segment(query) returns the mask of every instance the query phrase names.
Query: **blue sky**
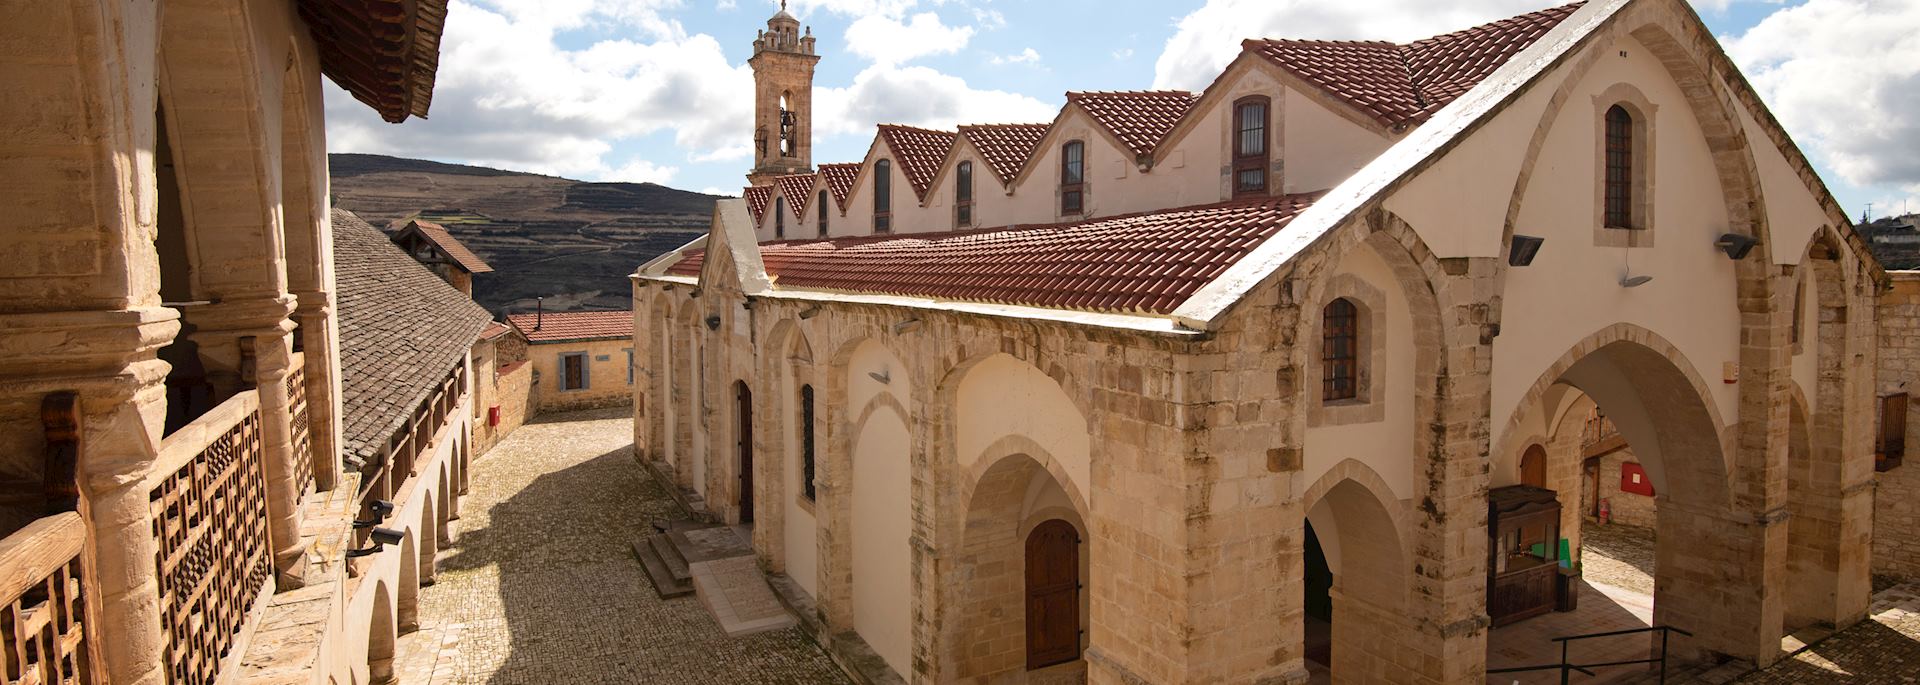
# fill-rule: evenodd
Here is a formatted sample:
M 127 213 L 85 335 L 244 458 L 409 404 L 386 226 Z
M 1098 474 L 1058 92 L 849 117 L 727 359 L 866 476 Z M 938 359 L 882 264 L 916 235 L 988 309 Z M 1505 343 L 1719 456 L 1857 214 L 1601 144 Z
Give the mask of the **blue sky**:
M 684 189 L 737 194 L 748 160 L 752 76 L 745 66 L 755 32 L 779 6 L 771 0 L 453 0 L 431 119 L 392 127 L 329 85 L 329 147 L 336 152 L 372 152 L 539 172 L 588 180 L 653 181 Z M 1069 90 L 1202 88 L 1237 51 L 1238 39 L 1253 36 L 1409 40 L 1539 8 L 1548 0 L 794 0 L 792 11 L 811 27 L 823 56 L 816 79 L 816 163 L 859 160 L 871 142 L 874 124 L 884 122 L 946 127 L 961 123 L 1049 121 Z M 1920 198 L 1920 116 L 1920 60 L 1894 60 L 1885 55 L 1911 54 L 1920 33 L 1920 4 L 1907 0 L 1694 0 L 1695 6 L 1818 167 L 1848 212 L 1857 217 L 1870 201 L 1879 215 Z

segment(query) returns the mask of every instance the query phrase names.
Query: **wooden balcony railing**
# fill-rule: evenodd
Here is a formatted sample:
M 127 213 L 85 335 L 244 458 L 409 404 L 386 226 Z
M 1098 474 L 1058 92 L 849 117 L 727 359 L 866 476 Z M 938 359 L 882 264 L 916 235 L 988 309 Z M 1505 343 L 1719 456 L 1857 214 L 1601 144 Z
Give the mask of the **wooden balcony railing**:
M 79 685 L 94 683 L 85 631 L 82 571 L 85 526 L 79 514 L 69 512 L 40 519 L 0 541 L 0 647 L 6 683 L 71 683 Z
M 268 540 L 259 390 L 242 391 L 165 439 L 149 486 L 163 626 L 165 632 L 168 682 L 177 685 L 202 685 L 215 683 L 272 571 Z
M 304 369 L 304 352 L 294 352 L 290 361 L 290 369 L 285 380 L 287 403 L 291 421 L 291 434 L 293 451 L 295 483 L 302 494 L 310 492 L 314 486 L 314 460 L 311 447 L 310 426 Z
M 410 416 L 388 441 L 383 462 L 375 472 L 364 480 L 360 496 L 360 521 L 376 520 L 372 506 L 376 500 L 394 500 L 405 482 L 416 473 L 421 456 L 431 448 L 433 439 L 458 407 L 462 395 L 466 392 L 467 382 L 465 366 L 463 361 L 453 367 L 430 395 L 421 402 Z M 372 527 L 365 527 L 356 531 L 355 546 L 364 549 Z

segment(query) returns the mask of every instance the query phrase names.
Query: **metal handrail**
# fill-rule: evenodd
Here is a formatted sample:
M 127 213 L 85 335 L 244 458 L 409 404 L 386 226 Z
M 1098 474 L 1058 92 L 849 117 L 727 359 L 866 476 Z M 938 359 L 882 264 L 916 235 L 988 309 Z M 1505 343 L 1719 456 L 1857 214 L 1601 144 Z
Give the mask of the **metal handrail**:
M 1552 664 L 1492 669 L 1486 671 L 1488 675 L 1553 670 L 1561 671 L 1560 682 L 1564 685 L 1570 682 L 1571 672 L 1577 671 L 1590 677 L 1597 675 L 1592 669 L 1641 664 L 1660 664 L 1660 682 L 1665 683 L 1667 675 L 1667 657 L 1670 634 L 1676 633 L 1693 638 L 1692 632 L 1669 626 L 1650 626 L 1639 628 L 1552 638 L 1551 642 L 1558 642 L 1561 646 L 1561 658 L 1559 664 Z M 1657 631 L 1661 633 L 1660 655 L 1656 658 L 1582 664 L 1575 664 L 1570 661 L 1568 651 L 1570 643 L 1582 640 L 1645 633 Z

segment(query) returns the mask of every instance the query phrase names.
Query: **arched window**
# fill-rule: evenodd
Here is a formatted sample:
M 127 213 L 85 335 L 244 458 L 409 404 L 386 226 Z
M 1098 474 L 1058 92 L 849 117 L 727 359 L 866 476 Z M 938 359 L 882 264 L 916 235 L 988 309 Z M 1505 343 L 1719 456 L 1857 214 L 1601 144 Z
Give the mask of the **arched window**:
M 1268 140 L 1270 100 L 1263 96 L 1250 96 L 1237 101 L 1234 108 L 1235 131 L 1233 156 L 1234 196 L 1254 196 L 1267 194 L 1269 188 L 1268 173 L 1270 155 Z
M 883 159 L 876 162 L 874 169 L 873 191 L 874 197 L 874 208 L 873 231 L 877 233 L 888 233 L 891 229 L 890 195 L 891 177 L 891 162 Z
M 1610 228 L 1634 228 L 1633 205 L 1635 123 L 1632 115 L 1622 106 L 1614 105 L 1605 113 L 1605 184 L 1604 197 L 1605 225 Z
M 784 196 L 775 197 L 774 209 L 775 221 L 775 235 L 776 239 L 784 237 L 784 219 L 785 211 Z
M 961 228 L 970 227 L 973 223 L 972 211 L 973 207 L 973 164 L 969 161 L 963 161 L 956 167 L 955 186 L 955 198 L 956 226 Z
M 828 236 L 829 224 L 829 217 L 828 194 L 826 190 L 819 191 L 816 203 L 815 202 L 819 237 L 823 238 Z
M 816 459 L 815 434 L 815 412 L 814 391 L 811 385 L 803 385 L 800 390 L 801 485 L 804 498 L 810 502 L 816 499 L 815 477 Z
M 1078 215 L 1084 212 L 1084 144 L 1080 141 L 1070 141 L 1062 147 L 1060 191 L 1061 213 L 1065 215 Z
M 1331 402 L 1356 399 L 1358 395 L 1358 309 L 1349 299 L 1342 298 L 1331 301 L 1323 310 L 1322 366 L 1323 370 L 1323 402 Z
M 780 127 L 780 152 L 782 157 L 791 158 L 796 156 L 797 122 L 796 114 L 791 110 L 791 95 L 783 93 L 780 99 L 779 107 Z

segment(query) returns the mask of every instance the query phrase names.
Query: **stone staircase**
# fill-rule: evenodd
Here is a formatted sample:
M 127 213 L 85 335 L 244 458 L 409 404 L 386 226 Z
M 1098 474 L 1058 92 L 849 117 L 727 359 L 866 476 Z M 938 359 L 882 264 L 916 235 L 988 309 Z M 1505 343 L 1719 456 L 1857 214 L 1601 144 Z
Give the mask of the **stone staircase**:
M 703 523 L 655 521 L 654 527 L 657 532 L 634 543 L 635 552 L 659 596 L 665 600 L 695 594 L 727 635 L 734 637 L 795 626 L 796 622 L 778 600 L 761 570 L 751 547 L 739 533 L 727 526 Z

